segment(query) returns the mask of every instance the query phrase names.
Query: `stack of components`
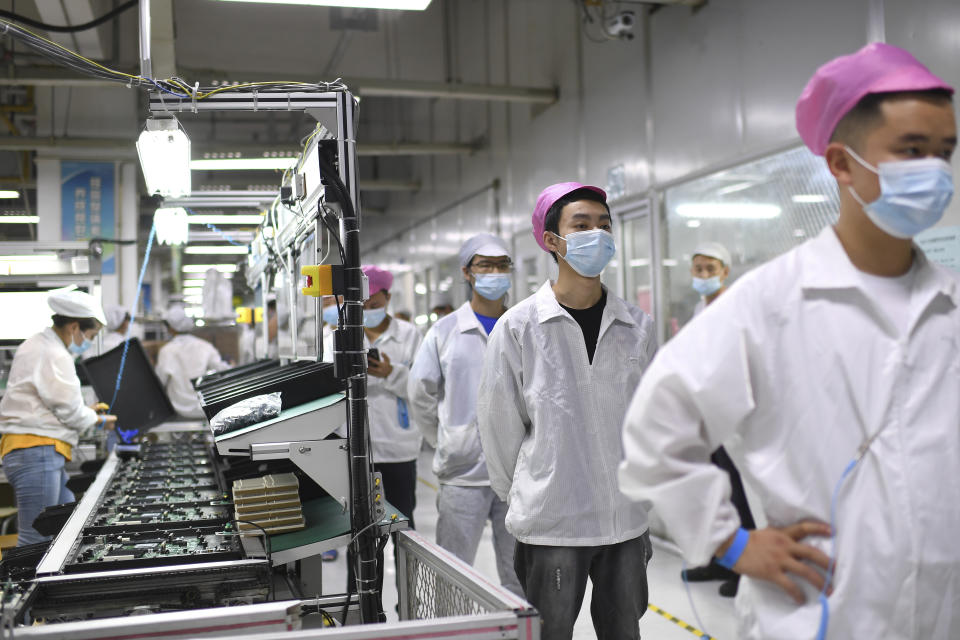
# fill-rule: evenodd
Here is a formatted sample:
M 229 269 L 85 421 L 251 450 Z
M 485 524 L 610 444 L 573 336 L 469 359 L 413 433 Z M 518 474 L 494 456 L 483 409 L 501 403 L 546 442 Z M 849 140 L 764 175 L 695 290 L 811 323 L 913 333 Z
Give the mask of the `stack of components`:
M 259 527 L 270 534 L 282 533 L 303 529 L 305 525 L 299 493 L 299 480 L 293 473 L 281 473 L 256 478 L 236 480 L 233 484 L 233 493 L 237 523 L 241 531 L 257 531 Z

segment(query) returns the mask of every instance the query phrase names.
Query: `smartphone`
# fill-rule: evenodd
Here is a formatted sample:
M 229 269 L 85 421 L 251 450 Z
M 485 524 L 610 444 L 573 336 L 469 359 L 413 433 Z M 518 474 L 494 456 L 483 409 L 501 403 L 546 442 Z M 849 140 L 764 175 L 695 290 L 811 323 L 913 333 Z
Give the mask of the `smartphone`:
M 375 348 L 368 348 L 368 358 L 373 360 L 380 361 L 380 354 L 379 349 Z

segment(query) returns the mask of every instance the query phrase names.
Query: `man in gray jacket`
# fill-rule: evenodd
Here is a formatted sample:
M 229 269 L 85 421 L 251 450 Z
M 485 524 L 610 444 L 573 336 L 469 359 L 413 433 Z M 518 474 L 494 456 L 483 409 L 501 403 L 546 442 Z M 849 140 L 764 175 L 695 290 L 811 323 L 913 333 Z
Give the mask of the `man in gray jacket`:
M 433 468 L 440 482 L 438 501 L 437 543 L 467 563 L 473 564 L 486 521 L 491 521 L 499 576 L 503 586 L 518 594 L 522 594 L 513 566 L 515 540 L 505 527 L 506 503 L 492 491 L 476 424 L 476 399 L 483 355 L 489 335 L 506 309 L 504 302 L 511 283 L 512 261 L 507 244 L 499 237 L 484 232 L 468 239 L 460 249 L 460 261 L 464 279 L 471 285 L 472 297 L 454 312 L 438 320 L 427 334 L 418 352 L 409 376 L 408 385 L 412 416 L 426 439 L 436 449 Z

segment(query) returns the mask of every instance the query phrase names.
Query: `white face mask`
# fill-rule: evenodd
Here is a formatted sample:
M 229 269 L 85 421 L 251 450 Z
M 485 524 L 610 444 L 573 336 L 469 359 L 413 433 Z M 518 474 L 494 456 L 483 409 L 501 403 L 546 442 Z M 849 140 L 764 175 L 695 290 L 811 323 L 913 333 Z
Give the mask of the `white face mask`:
M 363 322 L 365 327 L 369 329 L 373 329 L 379 326 L 384 320 L 387 314 L 386 307 L 382 307 L 375 309 L 364 309 L 363 314 Z
M 565 236 L 553 235 L 566 241 L 566 255 L 556 254 L 562 259 L 568 263 L 576 272 L 585 277 L 598 277 L 616 253 L 615 241 L 611 233 L 602 229 L 593 229 L 588 231 L 571 232 Z
M 942 217 L 953 195 L 952 167 L 942 158 L 928 158 L 883 162 L 874 168 L 849 147 L 845 147 L 847 151 L 858 163 L 879 176 L 881 194 L 877 200 L 867 204 L 850 185 L 849 191 L 873 223 L 881 230 L 894 237 L 908 239 L 934 226 Z

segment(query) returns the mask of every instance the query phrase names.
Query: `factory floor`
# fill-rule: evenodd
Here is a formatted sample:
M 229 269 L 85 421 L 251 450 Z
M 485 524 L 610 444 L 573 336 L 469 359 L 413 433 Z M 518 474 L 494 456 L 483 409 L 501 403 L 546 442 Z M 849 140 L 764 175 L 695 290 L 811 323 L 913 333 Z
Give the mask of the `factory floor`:
M 639 623 L 643 638 L 659 640 L 692 640 L 706 637 L 695 632 L 702 628 L 694 615 L 680 577 L 681 559 L 667 547 L 655 539 L 653 558 L 648 569 L 650 602 L 656 609 L 650 608 Z M 719 640 L 732 640 L 737 636 L 733 600 L 718 595 L 719 582 L 691 583 L 691 593 L 705 631 Z M 415 518 L 418 531 L 428 539 L 435 540 L 437 480 L 431 471 L 432 451 L 422 451 L 418 465 L 419 477 Z M 324 593 L 343 593 L 346 579 L 345 554 L 341 553 L 336 561 L 323 563 Z M 489 524 L 484 533 L 475 563 L 476 569 L 498 582 Z M 396 621 L 397 595 L 393 563 L 389 561 L 384 583 L 383 605 L 389 620 Z M 584 640 L 595 638 L 589 612 L 590 590 L 589 586 L 575 629 L 574 640 Z M 392 544 L 388 543 L 385 554 L 388 559 L 393 557 Z

